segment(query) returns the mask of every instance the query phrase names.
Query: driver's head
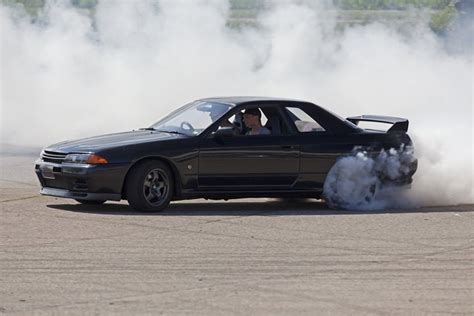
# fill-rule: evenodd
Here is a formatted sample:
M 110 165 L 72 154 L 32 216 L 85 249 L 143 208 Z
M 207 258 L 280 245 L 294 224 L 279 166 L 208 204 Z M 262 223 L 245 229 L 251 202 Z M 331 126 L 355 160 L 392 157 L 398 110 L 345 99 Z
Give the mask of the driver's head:
M 261 118 L 262 114 L 260 110 L 257 108 L 249 108 L 251 109 L 246 109 L 243 114 L 243 120 L 245 124 L 248 128 L 252 128 L 256 126 L 261 126 Z

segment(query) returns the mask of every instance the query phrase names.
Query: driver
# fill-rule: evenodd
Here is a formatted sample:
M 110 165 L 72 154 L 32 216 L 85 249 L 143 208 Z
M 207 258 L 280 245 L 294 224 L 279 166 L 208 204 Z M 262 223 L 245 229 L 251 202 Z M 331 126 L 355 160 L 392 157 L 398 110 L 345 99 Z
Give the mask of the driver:
M 262 112 L 257 108 L 249 108 L 244 111 L 243 115 L 243 119 L 244 123 L 249 130 L 246 134 L 247 135 L 270 135 L 271 131 L 265 127 L 262 126 L 261 121 Z

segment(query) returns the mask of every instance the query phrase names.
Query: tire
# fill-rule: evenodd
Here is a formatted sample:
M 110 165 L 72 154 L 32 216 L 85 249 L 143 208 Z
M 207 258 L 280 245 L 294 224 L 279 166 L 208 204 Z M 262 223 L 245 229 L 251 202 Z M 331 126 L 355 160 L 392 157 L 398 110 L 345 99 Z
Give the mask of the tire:
M 139 164 L 132 169 L 125 184 L 125 190 L 127 199 L 130 206 L 137 211 L 142 212 L 159 212 L 166 208 L 169 204 L 173 195 L 174 179 L 171 171 L 167 165 L 161 161 L 151 160 Z
M 78 202 L 85 205 L 101 205 L 105 203 L 107 201 L 105 200 L 90 200 L 74 199 Z

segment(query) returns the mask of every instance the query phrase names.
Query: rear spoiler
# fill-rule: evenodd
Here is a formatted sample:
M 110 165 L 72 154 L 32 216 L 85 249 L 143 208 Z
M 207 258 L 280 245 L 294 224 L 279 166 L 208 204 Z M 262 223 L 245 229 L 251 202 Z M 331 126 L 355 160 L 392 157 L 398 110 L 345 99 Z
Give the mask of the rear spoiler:
M 386 132 L 407 132 L 409 123 L 408 119 L 402 118 L 385 116 L 369 115 L 362 115 L 358 116 L 348 117 L 347 120 L 357 125 L 360 121 L 375 122 L 393 124 L 393 126 Z

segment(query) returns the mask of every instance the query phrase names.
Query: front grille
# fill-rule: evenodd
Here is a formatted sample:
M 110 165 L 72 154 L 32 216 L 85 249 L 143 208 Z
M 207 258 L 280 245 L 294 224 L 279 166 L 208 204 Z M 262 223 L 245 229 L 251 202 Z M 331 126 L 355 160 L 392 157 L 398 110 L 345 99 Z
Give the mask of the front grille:
M 48 162 L 58 163 L 60 164 L 64 161 L 66 156 L 67 156 L 67 153 L 54 152 L 50 151 L 43 151 L 41 157 L 43 161 Z

